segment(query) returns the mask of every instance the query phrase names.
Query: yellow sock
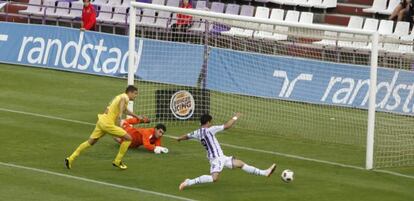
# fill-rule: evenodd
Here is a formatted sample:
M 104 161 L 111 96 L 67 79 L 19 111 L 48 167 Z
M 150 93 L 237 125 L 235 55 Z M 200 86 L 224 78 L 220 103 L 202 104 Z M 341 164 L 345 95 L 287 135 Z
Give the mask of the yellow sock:
M 69 158 L 70 160 L 74 160 L 79 156 L 81 152 L 90 147 L 91 147 L 91 146 L 88 141 L 84 141 L 86 142 L 81 143 L 77 148 L 72 154 Z
M 126 153 L 131 143 L 131 141 L 123 141 L 120 146 L 119 151 L 114 161 L 116 163 L 118 163 L 122 161 L 122 159 Z

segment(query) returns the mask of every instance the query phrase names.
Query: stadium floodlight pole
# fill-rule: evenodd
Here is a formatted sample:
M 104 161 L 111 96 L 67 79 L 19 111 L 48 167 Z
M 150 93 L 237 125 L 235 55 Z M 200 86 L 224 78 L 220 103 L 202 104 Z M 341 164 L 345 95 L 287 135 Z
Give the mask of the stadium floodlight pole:
M 136 25 L 136 9 L 134 6 L 130 6 L 129 15 L 129 38 L 128 65 L 128 74 L 127 79 L 128 85 L 134 85 L 134 77 L 135 71 L 134 73 L 135 65 L 135 45 Z M 132 111 L 133 111 L 133 101 L 129 101 L 128 105 L 128 109 Z M 136 1 L 135 0 L 131 0 L 131 3 Z
M 370 170 L 373 168 L 374 142 L 375 120 L 375 115 L 377 84 L 377 70 L 378 54 L 378 50 L 379 36 L 378 31 L 372 34 L 371 64 L 370 73 L 369 99 L 368 114 L 367 136 L 366 149 L 366 169 Z
M 377 79 L 378 46 L 379 39 L 379 35 L 377 31 L 369 30 L 357 29 L 342 27 L 325 25 L 315 24 L 304 24 L 296 22 L 292 22 L 275 20 L 260 18 L 212 12 L 208 11 L 192 9 L 188 9 L 168 6 L 135 2 L 131 2 L 131 8 L 135 7 L 142 9 L 148 9 L 178 13 L 200 17 L 207 19 L 216 19 L 217 21 L 224 20 L 239 22 L 240 21 L 271 25 L 287 26 L 292 27 L 318 30 L 323 31 L 338 32 L 370 36 L 372 45 L 371 50 L 370 78 L 369 95 L 368 117 L 366 145 L 366 160 L 365 169 L 372 169 L 374 164 L 373 158 L 374 154 L 374 141 L 375 119 L 375 106 L 377 85 L 376 87 Z

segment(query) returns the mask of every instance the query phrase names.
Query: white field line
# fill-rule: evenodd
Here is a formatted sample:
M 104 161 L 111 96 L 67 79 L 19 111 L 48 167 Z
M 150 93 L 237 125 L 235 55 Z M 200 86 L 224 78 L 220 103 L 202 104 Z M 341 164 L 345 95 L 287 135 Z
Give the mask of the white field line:
M 276 155 L 284 157 L 313 162 L 348 168 L 360 170 L 366 170 L 362 167 L 334 162 L 322 160 L 309 158 L 301 156 L 277 152 L 258 149 L 247 147 L 242 146 L 223 143 L 219 143 L 223 146 L 243 150 L 255 152 Z M 4 108 L 0 107 L 0 111 L 8 112 L 27 115 L 45 118 L 64 121 L 69 122 L 87 125 L 96 125 L 93 123 L 87 122 L 69 119 L 35 113 L 21 111 Z M 396 172 L 385 170 L 379 170 L 375 169 L 370 171 L 387 174 L 405 178 L 414 179 L 414 175 L 408 175 Z M 165 137 L 176 139 L 178 137 L 167 135 Z
M 60 173 L 46 170 L 35 168 L 24 166 L 8 163 L 0 162 L 0 165 L 12 168 L 21 169 L 30 171 L 40 173 L 57 176 L 60 177 L 68 178 L 81 181 L 97 184 L 116 188 L 121 189 L 129 190 L 143 193 L 150 194 L 158 196 L 170 198 L 178 200 L 192 201 L 196 201 L 195 200 L 183 197 L 168 194 L 152 191 L 139 188 L 132 187 L 116 184 L 100 181 L 71 175 L 65 174 Z

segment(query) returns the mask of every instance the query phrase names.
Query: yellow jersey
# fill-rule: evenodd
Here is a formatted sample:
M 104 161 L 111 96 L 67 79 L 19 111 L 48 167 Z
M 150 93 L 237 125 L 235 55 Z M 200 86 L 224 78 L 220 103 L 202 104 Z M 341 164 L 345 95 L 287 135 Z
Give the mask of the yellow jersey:
M 102 120 L 108 123 L 112 123 L 115 124 L 119 118 L 121 113 L 120 109 L 120 105 L 119 105 L 122 99 L 129 100 L 127 94 L 123 93 L 124 94 L 117 95 L 108 105 L 104 114 L 98 115 L 99 120 Z M 127 108 L 128 104 L 128 101 L 125 101 L 125 105 L 124 108 Z

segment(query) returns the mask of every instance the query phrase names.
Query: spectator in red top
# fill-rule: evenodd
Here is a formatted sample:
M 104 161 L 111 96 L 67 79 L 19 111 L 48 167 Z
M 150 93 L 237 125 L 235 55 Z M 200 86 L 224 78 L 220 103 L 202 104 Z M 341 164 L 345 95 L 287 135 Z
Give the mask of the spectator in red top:
M 90 2 L 90 0 L 83 0 L 84 4 L 84 6 L 82 12 L 82 16 L 81 31 L 87 30 L 91 30 L 93 31 L 95 30 L 96 22 L 96 12 L 94 7 Z
M 177 15 L 177 21 L 176 23 L 172 25 L 173 36 L 174 38 L 173 39 L 177 41 L 182 41 L 183 37 L 184 39 L 184 34 L 177 34 L 180 32 L 187 32 L 188 28 L 192 25 L 192 16 L 179 13 Z M 189 0 L 183 0 L 180 6 L 180 8 L 192 9 L 192 6 Z

